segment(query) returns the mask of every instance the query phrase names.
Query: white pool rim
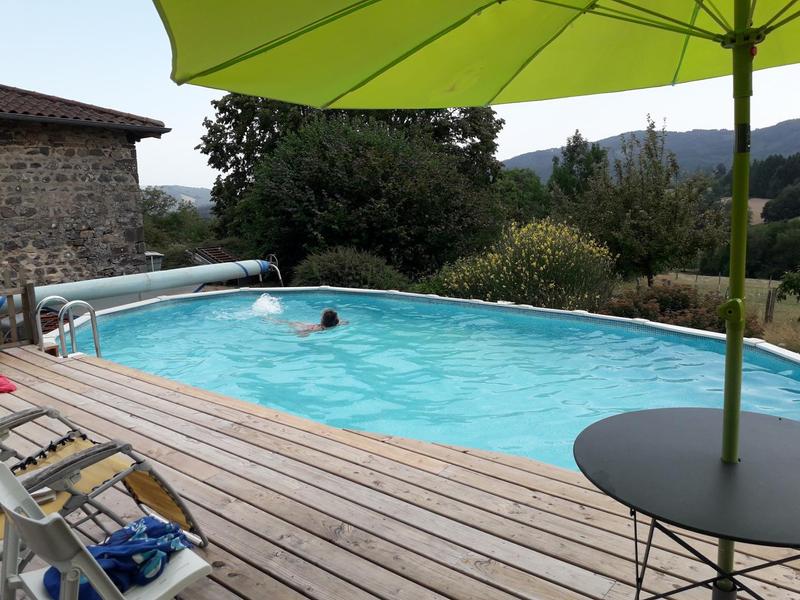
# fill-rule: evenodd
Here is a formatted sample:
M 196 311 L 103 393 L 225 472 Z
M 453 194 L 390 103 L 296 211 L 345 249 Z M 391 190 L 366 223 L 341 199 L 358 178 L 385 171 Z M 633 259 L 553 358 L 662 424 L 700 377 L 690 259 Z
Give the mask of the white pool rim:
M 161 296 L 97 311 L 97 316 L 132 310 L 167 301 L 177 301 L 232 294 L 276 293 L 280 294 L 315 291 L 325 291 L 375 296 L 413 298 L 444 303 L 478 305 L 490 307 L 500 307 L 522 312 L 529 312 L 553 316 L 579 316 L 584 320 L 596 320 L 600 322 L 612 322 L 657 331 L 723 341 L 725 340 L 725 334 L 692 328 L 651 321 L 647 319 L 620 317 L 593 313 L 583 310 L 565 310 L 544 308 L 504 301 L 491 302 L 482 300 L 445 297 L 434 294 L 423 294 L 393 290 L 381 290 L 324 286 L 309 286 L 305 287 L 253 288 L 246 287 L 234 289 Z M 745 345 L 800 365 L 800 354 L 767 342 L 759 338 L 744 338 Z M 56 342 L 59 333 L 57 329 L 44 335 L 45 344 Z M 75 318 L 76 329 L 89 322 L 89 314 Z

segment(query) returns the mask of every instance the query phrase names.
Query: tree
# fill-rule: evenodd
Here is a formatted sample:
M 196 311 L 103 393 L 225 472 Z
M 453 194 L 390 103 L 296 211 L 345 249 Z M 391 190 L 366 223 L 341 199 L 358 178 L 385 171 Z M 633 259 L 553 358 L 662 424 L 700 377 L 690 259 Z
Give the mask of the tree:
M 651 286 L 657 273 L 695 258 L 701 248 L 715 243 L 723 234 L 721 206 L 708 204 L 707 195 L 710 183 L 705 177 L 697 176 L 684 180 L 679 179 L 679 169 L 675 156 L 665 149 L 666 130 L 656 130 L 654 122 L 648 118 L 648 126 L 642 140 L 633 135 L 623 141 L 620 158 L 614 162 L 613 168 L 604 168 L 589 178 L 586 190 L 567 203 L 565 208 L 571 221 L 603 242 L 618 256 L 618 270 L 625 276 L 644 275 Z
M 273 151 L 282 137 L 290 132 L 295 131 L 318 112 L 312 108 L 261 98 L 236 94 L 229 94 L 211 102 L 216 114 L 213 119 L 206 118 L 203 122 L 206 132 L 197 148 L 208 157 L 208 165 L 222 173 L 216 179 L 211 193 L 214 204 L 213 211 L 218 218 L 217 227 L 221 234 L 231 234 L 230 227 L 235 208 L 252 183 L 255 170 L 262 157 Z
M 781 191 L 776 198 L 767 202 L 762 209 L 762 217 L 765 222 L 773 222 L 791 219 L 796 217 L 800 217 L 800 183 L 788 186 Z
M 461 171 L 458 157 L 430 140 L 393 127 L 385 122 L 328 116 L 311 121 L 296 132 L 285 135 L 273 152 L 265 156 L 256 172 L 253 185 L 237 208 L 234 224 L 257 255 L 275 251 L 289 270 L 310 253 L 345 245 L 377 254 L 408 275 L 432 272 L 445 262 L 461 255 L 480 243 L 479 234 L 497 229 L 497 213 L 492 202 L 493 196 L 484 189 L 478 191 L 468 176 Z
M 756 278 L 780 278 L 784 272 L 795 270 L 800 264 L 800 219 L 759 224 L 749 227 L 747 247 L 747 277 Z M 727 275 L 729 268 L 729 248 L 727 244 L 722 244 L 717 248 L 705 254 L 700 266 L 702 274 L 715 275 L 719 273 Z
M 754 160 L 751 168 L 750 187 L 752 197 L 776 198 L 784 188 L 796 183 L 800 183 L 800 152 L 789 156 L 771 155 L 762 160 Z
M 785 273 L 778 288 L 777 287 L 778 300 L 785 300 L 790 296 L 794 296 L 800 303 L 800 270 L 797 271 Z
M 154 186 L 149 186 L 142 189 L 142 197 L 141 204 L 142 212 L 145 217 L 162 217 L 170 212 L 175 210 L 178 204 L 178 199 L 158 188 Z
M 322 119 L 340 119 L 345 117 L 364 124 L 374 121 L 384 122 L 389 128 L 402 131 L 411 136 L 423 138 L 439 146 L 441 150 L 454 156 L 459 171 L 478 186 L 489 185 L 499 173 L 501 166 L 494 155 L 497 147 L 496 138 L 503 124 L 491 108 L 357 111 L 323 110 L 266 99 L 229 93 L 219 100 L 211 102 L 216 112 L 214 118 L 203 120 L 206 132 L 197 148 L 208 157 L 209 165 L 221 172 L 211 189 L 218 230 L 223 234 L 237 234 L 231 227 L 236 207 L 254 183 L 256 169 L 263 159 L 271 154 L 286 135 L 297 132 L 308 123 Z
M 565 147 L 561 149 L 561 155 L 553 157 L 553 169 L 548 182 L 549 189 L 564 197 L 573 197 L 581 194 L 585 191 L 592 176 L 607 165 L 607 151 L 595 143 L 590 143 L 577 131 L 568 139 Z
M 210 227 L 209 222 L 202 218 L 194 205 L 187 201 L 181 201 L 160 189 L 155 187 L 145 187 L 142 192 L 142 201 L 144 236 L 148 248 L 164 251 L 171 246 L 190 243 L 199 243 L 210 238 Z
M 548 216 L 550 212 L 550 195 L 536 173 L 528 169 L 504 169 L 499 174 L 493 186 L 500 210 L 503 212 L 504 220 L 525 223 Z

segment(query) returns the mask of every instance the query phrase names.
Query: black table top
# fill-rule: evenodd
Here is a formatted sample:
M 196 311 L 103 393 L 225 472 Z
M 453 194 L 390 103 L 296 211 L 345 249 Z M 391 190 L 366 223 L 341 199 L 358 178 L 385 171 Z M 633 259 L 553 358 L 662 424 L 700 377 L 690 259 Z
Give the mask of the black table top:
M 800 547 L 800 422 L 756 413 L 743 412 L 741 416 L 740 463 L 733 465 L 721 462 L 722 410 L 695 408 L 675 408 L 631 412 L 604 419 L 586 428 L 575 441 L 574 454 L 577 464 L 586 477 L 609 496 L 641 513 L 682 528 L 735 541 L 782 547 Z

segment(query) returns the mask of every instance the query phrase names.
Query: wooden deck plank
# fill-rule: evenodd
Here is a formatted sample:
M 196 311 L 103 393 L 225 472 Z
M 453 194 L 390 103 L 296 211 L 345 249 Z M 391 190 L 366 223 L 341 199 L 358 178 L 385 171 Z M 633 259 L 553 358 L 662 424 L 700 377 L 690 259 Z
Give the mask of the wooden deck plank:
M 669 557 L 665 563 L 663 564 L 663 568 L 668 572 L 671 570 L 676 569 L 681 570 L 681 563 L 679 562 L 676 564 L 673 558 Z M 691 570 L 697 567 L 691 564 L 688 568 L 688 572 L 684 567 L 684 577 L 695 577 L 698 575 Z M 760 591 L 768 595 L 769 595 L 769 590 L 758 590 Z M 619 551 L 624 552 L 624 549 Z
M 481 577 L 487 582 L 510 590 L 518 596 L 528 598 L 550 598 L 554 599 L 579 597 L 560 587 L 546 584 L 522 572 L 492 560 L 487 557 L 441 541 L 431 536 L 419 536 L 411 541 L 415 544 L 427 543 L 431 548 L 430 552 L 442 560 L 451 561 L 454 567 L 463 569 L 477 577 Z M 158 459 L 165 459 L 170 452 L 159 450 L 162 445 L 134 431 L 125 414 L 108 409 L 104 427 L 116 437 L 128 439 L 141 451 Z M 311 486 L 299 487 L 297 482 L 279 473 L 266 471 L 260 478 L 261 484 L 275 488 L 283 483 L 285 490 L 310 502 L 317 502 L 326 507 L 336 501 L 346 505 L 345 501 Z M 69 394 L 59 393 L 57 389 L 49 391 L 55 392 L 55 396 L 48 396 L 39 391 L 31 390 L 21 387 L 16 394 L 34 395 L 39 402 L 53 405 L 79 424 L 88 428 L 104 424 L 104 419 L 81 411 L 79 407 L 64 402 Z M 377 523 L 381 530 L 387 529 L 389 536 L 401 536 L 406 533 L 402 530 L 392 529 L 392 522 Z M 372 513 L 354 504 L 351 517 L 361 519 L 363 514 L 369 517 Z M 203 448 L 189 445 L 189 440 L 185 440 L 189 450 L 196 456 L 203 454 Z M 207 457 L 212 460 L 220 454 L 214 449 Z M 247 471 L 246 465 L 241 465 L 239 472 Z M 181 437 L 162 433 L 161 437 Z M 248 476 L 252 477 L 253 473 L 249 471 Z
M 630 545 L 623 539 L 617 539 L 613 536 L 598 536 L 597 531 L 583 524 L 568 522 L 566 526 L 554 523 L 551 514 L 529 515 L 530 524 L 542 529 L 537 534 L 540 549 L 549 550 L 550 555 L 557 553 L 561 559 L 585 566 L 593 565 L 597 556 L 592 548 L 584 545 L 593 542 L 603 550 L 612 554 L 603 563 L 604 574 L 611 577 L 626 578 L 633 570 L 629 561 Z M 373 472 L 357 473 L 355 481 L 369 485 L 373 483 L 382 491 L 407 500 L 411 497 L 417 505 L 423 505 L 436 512 L 443 499 L 431 494 L 420 495 L 417 489 L 399 485 L 397 481 L 388 479 L 377 480 Z M 710 575 L 710 571 L 701 569 L 697 562 L 681 559 L 670 554 L 654 552 L 651 559 L 652 566 L 663 573 L 679 573 L 687 580 L 693 580 Z M 530 535 L 525 526 L 511 529 L 502 519 L 488 518 L 479 511 L 474 510 L 457 518 L 460 522 L 479 527 L 491 533 L 519 541 Z M 495 501 L 496 497 L 484 492 L 461 486 L 453 496 L 478 496 L 474 501 L 474 506 L 484 506 Z M 77 379 L 89 385 L 120 394 L 127 391 L 87 373 Z M 654 574 L 653 585 L 661 587 L 670 584 L 676 587 L 684 582 Z M 297 446 L 291 445 L 284 447 L 267 444 L 258 446 L 286 455 L 292 455 Z M 138 390 L 127 390 L 130 398 L 157 405 L 158 401 L 152 397 L 146 397 Z M 243 440 L 252 440 L 258 437 L 258 430 L 241 433 L 237 430 L 231 434 Z M 67 376 L 76 374 L 67 365 L 59 365 L 56 369 Z M 322 459 L 317 455 L 311 455 L 303 462 L 320 465 Z M 508 503 L 507 509 L 511 514 L 523 512 L 520 507 Z M 195 411 L 187 413 L 185 409 L 174 414 L 191 419 Z M 571 546 L 561 541 L 571 537 L 579 543 Z M 219 431 L 231 433 L 230 426 L 219 426 Z M 335 473 L 352 479 L 346 471 Z M 213 428 L 218 425 L 215 420 L 206 424 Z M 554 534 L 544 528 L 548 526 L 559 535 Z M 455 518 L 453 514 L 445 512 L 446 517 Z M 161 405 L 162 409 L 177 408 Z M 526 526 L 524 520 L 516 520 Z
M 669 555 L 662 556 L 655 552 L 652 558 L 652 565 L 666 573 L 679 573 L 685 578 L 696 578 L 697 563 L 690 561 L 676 561 L 674 556 Z M 71 366 L 60 365 L 62 371 L 69 375 L 75 369 L 99 376 L 109 377 L 111 382 L 124 383 L 134 383 L 138 380 L 122 375 L 118 376 L 114 373 L 102 368 L 102 364 L 95 366 L 73 361 Z M 796 573 L 784 567 L 776 567 L 763 575 L 759 574 L 759 578 L 771 583 L 781 582 L 785 586 L 790 588 L 796 584 Z M 610 552 L 623 559 L 628 559 L 630 552 L 630 544 L 626 544 L 623 540 L 615 540 L 615 536 L 604 535 L 602 539 L 602 545 L 594 547 Z M 151 385 L 142 387 L 150 394 L 157 394 L 169 397 L 172 401 L 185 404 L 189 402 L 197 410 L 209 410 L 199 405 L 196 398 L 187 396 L 167 390 L 167 394 L 160 393 L 161 388 Z M 564 532 L 555 527 L 545 518 L 540 515 L 527 515 L 530 522 L 533 526 L 549 529 L 563 536 Z M 576 528 L 568 523 L 565 537 L 571 537 L 585 544 L 592 544 L 592 536 L 586 534 L 586 525 L 582 533 L 571 531 Z M 690 559 L 689 554 L 667 539 L 660 543 L 671 551 Z M 223 411 L 213 410 L 207 411 L 211 414 L 222 416 L 236 420 L 235 411 L 223 409 Z M 274 423 L 278 428 L 275 434 L 285 436 L 287 432 L 297 432 L 301 431 Z M 511 506 L 512 513 L 511 517 L 520 521 L 520 506 L 515 503 L 506 503 Z M 462 499 L 470 497 L 470 488 L 462 488 L 457 490 L 457 495 Z M 488 499 L 484 497 L 474 501 L 473 506 L 486 506 L 487 499 L 491 506 L 492 496 Z M 310 439 L 321 440 L 319 436 L 313 436 L 304 440 L 296 436 L 292 439 L 302 444 L 308 444 Z M 109 391 L 115 391 L 119 393 L 120 389 L 105 384 L 110 382 L 99 381 L 100 386 Z M 743 567 L 749 566 L 755 561 L 745 558 L 739 561 Z M 375 455 L 367 455 L 371 467 L 376 468 Z M 701 543 L 700 548 L 712 553 L 714 549 L 709 543 L 705 549 Z M 259 422 L 249 419 L 248 423 L 249 427 L 257 427 Z M 322 450 L 337 454 L 338 449 L 322 448 Z M 586 513 L 586 506 L 580 506 L 580 513 Z M 134 395 L 138 394 L 142 400 L 139 390 L 130 390 Z M 567 477 L 571 476 L 574 480 L 577 474 L 567 472 Z M 93 377 L 93 384 L 97 385 L 99 380 Z M 554 471 L 561 471 L 553 467 L 549 468 Z M 614 572 L 605 572 L 614 577 Z M 382 437 L 369 435 L 369 438 Z M 347 456 L 348 460 L 352 460 L 352 456 Z M 357 436 L 363 440 L 364 436 Z M 420 485 L 426 486 L 423 481 Z M 766 589 L 760 591 L 767 593 Z M 281 452 L 280 447 L 276 451 Z M 409 481 L 408 477 L 403 480 Z M 433 488 L 427 486 L 429 490 Z M 578 530 L 582 529 L 579 525 Z
M 218 598 L 235 600 L 237 598 L 272 598 L 286 600 L 302 600 L 307 597 L 284 585 L 275 579 L 243 562 L 235 556 L 214 545 L 213 541 L 206 549 L 196 549 L 213 567 L 212 579 L 203 582 L 199 582 L 188 589 L 184 594 L 183 598 Z M 59 424 L 51 430 L 39 423 L 47 420 L 43 419 L 36 422 L 28 423 L 16 429 L 25 437 L 17 435 L 12 438 L 17 445 L 12 446 L 27 452 L 32 452 L 59 437 L 63 431 L 63 425 Z M 128 496 L 118 492 L 111 491 L 103 495 L 104 502 L 109 504 L 122 518 L 137 519 L 141 514 Z M 0 409 L 0 415 L 34 406 L 14 395 L 10 394 L 3 397 L 3 405 Z M 236 587 L 245 595 L 234 594 L 227 586 L 231 581 L 236 581 Z M 90 432 L 97 441 L 105 441 L 106 437 L 96 432 Z M 123 496 L 128 500 L 127 506 L 123 506 L 117 501 Z M 96 542 L 100 540 L 96 535 L 91 541 Z M 118 498 L 112 497 L 115 492 Z
M 434 444 L 393 436 L 381 436 L 382 442 L 414 451 L 450 464 L 441 476 L 455 476 L 459 479 L 474 479 L 475 475 L 486 475 L 535 492 L 546 491 L 557 499 L 576 501 L 585 506 L 591 506 L 612 516 L 617 515 L 629 521 L 627 509 L 595 489 L 591 489 L 587 486 L 576 486 L 552 479 L 532 471 L 524 471 L 508 465 L 485 460 L 478 456 L 464 453 L 443 445 Z M 738 547 L 749 555 L 770 560 L 792 555 L 792 551 L 788 549 L 740 544 Z M 692 532 L 686 532 L 687 537 L 702 541 L 709 538 Z
M 328 427 L 312 421 L 257 405 L 240 401 L 164 379 L 145 374 L 147 385 L 153 384 L 150 389 L 161 390 L 171 397 L 185 395 L 190 398 L 207 399 L 244 413 L 275 421 L 281 428 L 309 432 L 384 456 L 389 456 L 393 444 L 401 442 L 401 438 L 386 435 L 349 431 Z M 593 525 L 612 533 L 625 531 L 632 540 L 633 533 L 631 519 L 624 508 L 602 495 L 597 496 L 606 502 L 599 508 L 581 496 L 577 498 L 569 496 L 569 487 L 559 486 L 555 488 L 547 485 L 531 488 L 531 481 L 525 481 L 527 487 L 536 493 L 525 493 L 522 500 L 513 496 L 508 499 L 578 520 L 593 520 Z M 401 462 L 482 488 L 486 486 L 486 480 L 498 477 L 495 473 L 488 475 L 479 468 L 475 471 L 435 459 L 428 455 L 394 446 L 403 458 Z M 582 488 L 598 494 L 596 488 L 579 474 L 524 458 L 494 453 L 495 457 L 507 457 L 494 461 L 518 468 L 527 464 L 526 470 L 534 474 Z M 758 562 L 747 557 L 770 560 L 790 555 L 792 551 L 741 544 L 738 548 L 743 567 Z M 79 362 L 96 364 L 107 372 L 136 376 L 140 372 L 115 363 L 88 357 Z M 690 556 L 669 540 L 658 542 L 671 551 Z M 489 452 L 450 447 L 484 459 Z M 711 543 L 706 537 L 686 531 L 687 537 L 698 540 L 701 545 Z M 409 440 L 428 450 L 433 445 Z M 499 485 L 496 478 L 494 484 L 502 489 L 505 482 L 501 477 Z M 620 518 L 603 516 L 599 511 L 605 511 Z M 364 442 L 374 442 L 369 448 L 364 448 Z M 522 489 L 512 481 L 511 489 Z M 143 382 L 135 377 L 131 381 Z M 82 363 L 75 368 L 85 368 Z
M 392 481 L 370 471 L 363 473 L 356 471 L 354 477 L 369 488 L 372 481 L 381 491 L 376 493 L 357 487 L 348 487 L 347 495 L 365 506 L 380 504 L 384 513 L 402 520 L 409 520 L 419 528 L 428 527 L 427 532 L 441 536 L 448 535 L 457 543 L 487 549 L 489 555 L 519 568 L 531 563 L 537 565 L 533 573 L 551 581 L 557 581 L 565 577 L 581 581 L 584 585 L 576 590 L 593 594 L 604 593 L 599 586 L 608 586 L 608 581 L 598 580 L 593 588 L 585 585 L 590 578 L 581 570 L 570 569 L 571 565 L 589 569 L 595 562 L 595 553 L 581 544 L 569 544 L 547 532 L 531 532 L 517 526 L 511 527 L 501 519 L 459 504 L 443 502 L 431 494 L 414 494 L 415 489 L 407 487 L 399 491 L 392 487 Z M 134 407 L 126 397 L 107 395 L 94 390 L 93 399 L 136 411 L 154 424 L 163 421 L 165 415 L 151 410 L 151 406 L 140 404 Z M 295 477 L 317 484 L 328 479 L 328 475 L 315 470 L 309 473 L 293 461 L 280 460 L 282 472 L 292 472 Z M 632 569 L 627 560 L 608 555 L 602 564 L 603 574 L 612 577 L 629 577 Z M 224 447 L 229 450 L 235 449 L 238 456 L 246 456 L 252 451 L 249 444 L 237 437 L 235 442 L 227 438 Z M 676 587 L 685 583 L 670 576 L 653 572 L 653 583 Z M 172 430 L 194 436 L 196 423 L 172 420 Z M 507 544 L 497 544 L 495 539 L 483 532 L 508 540 L 513 540 L 517 545 L 510 549 Z M 308 465 L 326 462 L 326 458 L 317 454 L 306 459 Z M 393 492 L 394 498 L 377 499 L 377 494 Z M 218 432 L 215 419 L 205 425 Z M 341 480 L 329 485 L 328 490 L 342 485 Z M 74 389 L 81 389 L 79 385 L 61 381 Z M 335 471 L 336 476 L 348 476 L 344 471 Z M 60 380 L 50 373 L 51 382 Z M 97 385 L 96 381 L 88 381 L 85 385 Z M 558 559 L 551 557 L 554 552 L 560 553 Z M 327 463 L 339 460 L 328 457 Z M 190 419 L 193 413 L 181 415 Z M 535 552 L 526 552 L 520 545 Z M 252 431 L 244 440 L 254 436 Z M 473 527 L 479 528 L 481 532 L 474 532 Z M 425 515 L 423 508 L 431 511 Z M 404 495 L 403 501 L 395 500 Z M 329 471 L 336 469 L 328 465 Z
M 654 552 L 651 559 L 651 564 L 665 573 L 678 573 L 687 579 L 696 579 L 702 576 L 707 576 L 707 573 L 698 573 L 698 562 L 676 559 L 676 557 L 667 554 L 660 556 L 658 552 Z M 781 575 L 777 567 L 772 577 L 773 583 L 783 580 L 783 585 L 790 586 L 795 584 L 794 575 L 791 571 L 784 569 L 785 573 Z M 610 548 L 617 556 L 626 560 L 630 552 L 630 544 L 624 543 L 617 543 L 616 548 Z M 630 565 L 621 563 L 617 566 L 618 572 L 609 571 L 609 560 L 604 563 L 606 567 L 605 575 L 613 576 L 622 573 L 627 574 L 630 570 Z M 758 592 L 769 596 L 770 589 L 754 584 Z M 100 386 L 109 391 L 121 391 L 100 381 Z M 569 556 L 568 550 L 561 547 L 560 552 L 565 559 Z M 664 583 L 657 578 L 653 582 L 656 587 Z M 613 541 L 613 536 L 605 536 L 604 542 Z M 592 538 L 583 534 L 581 541 L 587 544 L 587 538 Z M 98 385 L 98 381 L 90 381 L 91 385 Z M 68 369 L 64 372 L 69 376 L 71 369 Z M 85 365 L 80 365 L 80 370 L 84 370 Z M 601 548 L 608 552 L 609 548 Z M 139 400 L 143 400 L 140 394 Z M 713 551 L 713 547 L 708 549 Z M 459 493 L 463 494 L 464 490 Z
M 632 596 L 631 521 L 620 507 L 594 489 L 581 475 L 518 457 L 333 428 L 312 421 L 167 380 L 98 359 L 60 361 L 24 347 L 0 352 L 0 369 L 22 380 L 21 390 L 0 402 L 9 411 L 30 404 L 49 403 L 100 436 L 124 438 L 153 460 L 225 545 L 212 547 L 251 569 L 250 582 L 275 576 L 285 590 L 311 597 L 340 597 L 343 590 L 384 598 L 602 598 L 609 600 Z M 653 554 L 652 591 L 665 591 L 707 572 L 671 542 L 662 542 Z M 798 570 L 777 566 L 751 582 L 766 598 L 791 598 L 800 591 Z M 238 585 L 238 575 L 223 579 L 215 570 L 215 584 L 224 598 L 257 598 L 252 585 Z M 288 557 L 279 566 L 254 555 L 272 548 Z M 36 424 L 22 433 L 32 439 L 47 436 Z M 744 564 L 753 563 L 761 548 L 741 557 Z M 706 593 L 680 597 L 705 599 Z M 308 572 L 317 578 L 307 587 Z

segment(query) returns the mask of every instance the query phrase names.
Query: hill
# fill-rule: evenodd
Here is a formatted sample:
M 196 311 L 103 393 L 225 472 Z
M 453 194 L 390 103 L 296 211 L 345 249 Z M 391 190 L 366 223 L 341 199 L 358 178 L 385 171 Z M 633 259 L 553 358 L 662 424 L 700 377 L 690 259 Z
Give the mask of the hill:
M 733 143 L 733 132 L 729 130 L 693 130 L 686 132 L 668 132 L 666 142 L 668 149 L 674 152 L 683 171 L 692 172 L 699 170 L 710 171 L 721 163 L 730 168 Z M 800 152 L 800 119 L 793 119 L 753 131 L 751 155 L 752 159 L 762 159 L 773 154 L 789 155 Z M 506 168 L 524 168 L 531 169 L 544 180 L 549 178 L 552 168 L 552 158 L 560 153 L 560 148 L 552 148 L 519 155 L 504 161 Z M 610 159 L 619 156 L 621 144 L 621 136 L 634 133 L 641 137 L 644 131 L 635 131 L 599 140 L 599 144 L 608 150 Z
M 210 218 L 211 214 L 211 209 L 213 205 L 211 201 L 211 190 L 207 188 L 193 187 L 174 185 L 160 185 L 156 187 L 180 200 L 188 201 L 194 204 L 201 216 L 205 218 Z

